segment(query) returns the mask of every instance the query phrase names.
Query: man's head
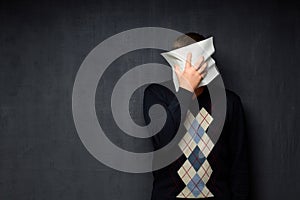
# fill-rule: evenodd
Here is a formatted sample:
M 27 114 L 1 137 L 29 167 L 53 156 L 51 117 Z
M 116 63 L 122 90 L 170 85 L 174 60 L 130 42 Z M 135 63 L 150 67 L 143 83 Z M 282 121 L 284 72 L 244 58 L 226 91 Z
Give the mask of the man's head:
M 205 37 L 197 33 L 193 32 L 188 32 L 190 33 L 186 33 L 180 36 L 174 41 L 173 46 L 173 50 L 176 49 L 198 42 L 206 39 Z

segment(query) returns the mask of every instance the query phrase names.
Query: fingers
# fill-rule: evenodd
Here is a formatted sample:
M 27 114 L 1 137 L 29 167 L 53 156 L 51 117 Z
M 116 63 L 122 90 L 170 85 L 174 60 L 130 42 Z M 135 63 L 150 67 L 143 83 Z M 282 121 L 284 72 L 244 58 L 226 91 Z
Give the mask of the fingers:
M 192 54 L 190 51 L 187 55 L 186 63 L 185 64 L 185 68 L 191 67 Z
M 200 75 L 202 78 L 203 80 L 207 74 L 207 72 L 205 71 L 200 74 Z
M 203 63 L 204 59 L 204 56 L 201 56 L 195 64 L 195 65 L 196 70 L 200 70 L 199 69 Z
M 201 74 L 204 72 L 205 72 L 206 69 L 208 64 L 206 63 L 208 62 L 204 62 L 201 66 L 197 71 Z
M 204 56 L 201 56 L 195 64 L 196 65 L 192 65 L 191 63 L 192 59 L 192 54 L 190 51 L 187 55 L 185 66 L 183 72 L 181 72 L 179 66 L 175 65 L 175 71 L 178 77 L 185 73 L 193 74 L 194 73 L 198 73 L 201 77 L 202 79 L 206 76 L 207 72 L 206 67 L 207 69 L 208 64 L 205 60 Z
M 179 77 L 181 73 L 180 69 L 178 65 L 174 65 L 176 75 L 178 76 L 176 77 Z

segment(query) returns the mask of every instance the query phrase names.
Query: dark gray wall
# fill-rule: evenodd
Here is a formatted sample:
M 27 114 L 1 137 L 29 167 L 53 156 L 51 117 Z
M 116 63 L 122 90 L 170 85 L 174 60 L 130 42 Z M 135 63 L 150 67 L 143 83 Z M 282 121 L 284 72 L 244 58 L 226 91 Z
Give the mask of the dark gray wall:
M 288 2 L 247 3 L 209 0 L 205 1 L 138 1 L 97 1 L 93 2 L 83 1 L 58 2 L 50 1 L 21 2 L 7 1 L 1 2 L 0 15 L 0 103 L 0 199 L 10 200 L 15 199 L 29 200 L 54 199 L 82 200 L 97 199 L 150 199 L 152 174 L 127 174 L 110 169 L 97 161 L 88 153 L 77 135 L 73 121 L 71 107 L 72 86 L 79 66 L 89 51 L 106 38 L 112 35 L 128 29 L 147 26 L 156 26 L 174 29 L 182 32 L 195 31 L 214 38 L 216 50 L 215 58 L 221 71 L 226 86 L 240 95 L 244 105 L 249 129 L 249 140 L 251 151 L 251 195 L 254 200 L 296 199 L 300 195 L 299 126 L 299 70 L 299 41 L 300 29 L 299 4 Z M 146 51 L 138 57 L 133 53 L 115 62 L 111 72 L 117 77 L 134 65 L 159 60 L 157 51 Z M 113 80 L 100 80 L 97 96 L 97 112 L 102 122 L 109 121 L 107 103 L 98 95 L 104 86 L 109 87 Z M 128 148 L 136 142 L 117 135 L 114 127 L 107 127 L 113 142 Z M 137 123 L 142 123 L 138 110 L 133 116 Z M 137 95 L 133 99 L 139 106 L 141 98 Z

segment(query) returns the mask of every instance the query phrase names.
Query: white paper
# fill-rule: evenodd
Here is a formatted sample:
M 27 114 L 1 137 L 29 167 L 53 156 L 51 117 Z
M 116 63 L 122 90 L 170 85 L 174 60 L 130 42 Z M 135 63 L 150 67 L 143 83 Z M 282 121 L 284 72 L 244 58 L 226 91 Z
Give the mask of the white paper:
M 206 85 L 210 83 L 213 79 L 219 75 L 219 72 L 216 66 L 215 62 L 211 57 L 215 50 L 213 44 L 213 37 L 209 38 L 201 41 L 169 52 L 161 53 L 161 54 L 167 61 L 171 66 L 172 70 L 173 82 L 177 93 L 179 89 L 179 84 L 177 76 L 175 72 L 175 67 L 173 66 L 178 65 L 181 71 L 183 71 L 185 67 L 186 59 L 188 53 L 191 52 L 192 54 L 192 60 L 191 62 L 193 66 L 198 60 L 199 60 L 200 56 L 204 56 L 204 58 L 207 63 L 208 64 L 206 69 L 207 73 L 203 80 L 200 83 L 198 87 Z

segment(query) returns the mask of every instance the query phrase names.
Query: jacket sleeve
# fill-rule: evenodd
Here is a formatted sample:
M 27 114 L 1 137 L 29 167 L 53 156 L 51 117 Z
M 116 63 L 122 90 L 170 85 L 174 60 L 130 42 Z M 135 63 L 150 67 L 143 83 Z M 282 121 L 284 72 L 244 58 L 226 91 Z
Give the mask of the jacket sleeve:
M 184 113 L 186 114 L 188 108 L 192 99 L 193 93 L 185 89 L 180 87 L 178 92 L 173 96 L 172 100 L 168 102 L 168 99 L 170 99 L 170 96 L 166 97 L 172 93 L 162 86 L 157 84 L 151 84 L 146 88 L 144 92 L 143 107 L 143 113 L 146 125 L 150 123 L 150 119 L 148 115 L 149 110 L 151 106 L 155 104 L 159 104 L 163 106 L 167 114 L 167 118 L 163 128 L 157 133 L 152 133 L 153 130 L 148 129 L 151 133 L 151 134 L 156 134 L 152 138 L 153 146 L 155 150 L 156 150 L 168 144 L 175 135 L 178 129 L 180 124 L 181 110 L 180 111 L 181 106 Z M 178 104 L 180 100 L 181 104 Z M 184 117 L 182 120 L 183 121 Z
M 245 117 L 243 106 L 240 97 L 237 95 L 233 103 L 232 114 L 230 128 L 230 135 L 231 133 L 230 142 L 231 161 L 230 180 L 230 184 L 232 195 L 232 200 L 244 200 L 248 199 L 249 181 L 249 171 L 247 141 Z

